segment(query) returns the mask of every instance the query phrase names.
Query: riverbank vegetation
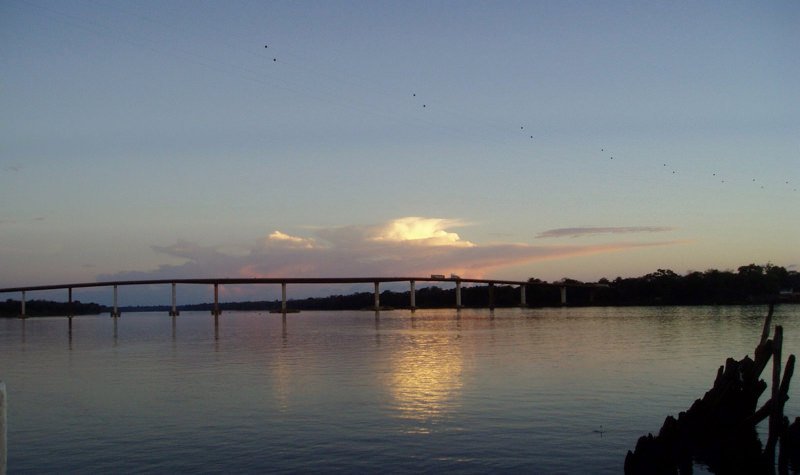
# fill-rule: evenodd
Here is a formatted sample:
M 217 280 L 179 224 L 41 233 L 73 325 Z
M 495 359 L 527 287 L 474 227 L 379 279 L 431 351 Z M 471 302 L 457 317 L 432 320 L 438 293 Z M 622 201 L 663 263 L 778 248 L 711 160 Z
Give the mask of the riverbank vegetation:
M 79 301 L 73 301 L 71 304 L 67 302 L 59 302 L 44 300 L 32 300 L 26 301 L 25 308 L 25 312 L 27 316 L 52 316 L 75 315 L 86 315 L 99 314 L 110 310 L 106 307 L 95 303 L 83 303 Z M 19 316 L 21 312 L 21 302 L 18 300 L 8 299 L 0 303 L 0 316 Z

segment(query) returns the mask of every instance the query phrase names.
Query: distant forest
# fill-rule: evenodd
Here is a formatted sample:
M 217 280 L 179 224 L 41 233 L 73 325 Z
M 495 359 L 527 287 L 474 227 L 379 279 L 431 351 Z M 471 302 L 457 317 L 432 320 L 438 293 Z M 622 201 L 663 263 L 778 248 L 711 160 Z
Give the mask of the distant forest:
M 568 285 L 567 300 L 569 306 L 691 305 L 754 304 L 777 302 L 800 302 L 800 273 L 770 264 L 763 266 L 750 264 L 733 271 L 710 270 L 679 275 L 671 270 L 660 269 L 644 276 L 631 278 L 601 279 L 597 282 L 583 282 L 566 278 L 553 283 L 531 278 L 526 288 L 526 302 L 531 307 L 561 306 L 560 284 Z M 371 291 L 351 294 L 288 300 L 287 308 L 298 310 L 346 310 L 369 309 L 374 305 L 374 295 Z M 72 302 L 71 311 L 68 303 L 34 300 L 26 302 L 26 314 L 31 316 L 96 314 L 112 311 L 110 307 L 90 303 Z M 415 300 L 418 308 L 446 308 L 455 306 L 455 287 L 450 285 L 446 288 L 435 286 L 417 288 Z M 479 308 L 489 306 L 489 287 L 485 286 L 462 287 L 462 306 Z M 498 285 L 493 288 L 495 307 L 512 307 L 520 304 L 520 291 L 518 287 Z M 219 303 L 221 310 L 280 310 L 280 300 Z M 386 290 L 379 295 L 382 308 L 408 308 L 410 300 L 410 291 L 400 292 Z M 21 301 L 9 299 L 0 303 L 0 316 L 19 316 Z M 120 307 L 120 312 L 155 311 L 169 311 L 169 305 Z M 187 311 L 212 310 L 212 303 L 178 306 L 178 310 Z
M 69 314 L 78 315 L 84 315 L 99 314 L 110 310 L 108 307 L 94 303 L 83 303 L 79 301 L 74 301 L 70 304 L 66 302 L 59 302 L 44 300 L 26 300 L 26 310 L 25 312 L 27 316 L 61 316 Z M 11 316 L 15 317 L 20 315 L 21 303 L 19 300 L 8 299 L 4 302 L 0 302 L 0 316 L 6 317 Z

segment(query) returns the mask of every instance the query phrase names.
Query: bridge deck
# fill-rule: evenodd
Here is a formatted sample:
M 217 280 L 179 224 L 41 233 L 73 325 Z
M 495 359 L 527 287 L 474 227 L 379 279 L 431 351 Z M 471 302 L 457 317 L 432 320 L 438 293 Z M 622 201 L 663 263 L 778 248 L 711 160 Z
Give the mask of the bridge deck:
M 163 279 L 131 280 L 96 282 L 25 286 L 6 288 L 0 288 L 0 293 L 78 288 L 141 285 L 172 284 L 240 285 L 247 284 L 349 284 L 356 283 L 419 282 L 452 282 L 507 285 L 555 285 L 560 286 L 564 284 L 538 284 L 525 281 L 447 277 L 443 278 L 427 277 L 344 277 L 312 278 L 289 277 L 285 278 L 205 278 L 183 279 Z

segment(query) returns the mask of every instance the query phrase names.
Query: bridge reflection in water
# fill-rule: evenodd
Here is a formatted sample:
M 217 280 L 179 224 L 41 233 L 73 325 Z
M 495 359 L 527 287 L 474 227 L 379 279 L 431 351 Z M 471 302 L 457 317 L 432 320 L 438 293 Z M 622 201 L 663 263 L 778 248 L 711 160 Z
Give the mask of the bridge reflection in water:
M 111 313 L 111 317 L 119 317 L 120 313 L 117 304 L 118 288 L 122 286 L 147 285 L 171 285 L 172 296 L 170 316 L 178 316 L 176 293 L 176 284 L 189 285 L 213 285 L 214 301 L 212 313 L 216 318 L 220 315 L 219 285 L 274 284 L 281 284 L 281 313 L 287 314 L 287 284 L 347 284 L 374 283 L 374 308 L 377 312 L 381 309 L 380 298 L 380 283 L 409 282 L 410 288 L 408 309 L 416 310 L 416 286 L 418 282 L 428 283 L 449 282 L 455 284 L 455 300 L 453 308 L 462 309 L 461 289 L 463 284 L 484 284 L 488 286 L 488 305 L 490 309 L 495 307 L 494 290 L 495 285 L 516 286 L 520 287 L 519 306 L 527 306 L 526 291 L 529 286 L 543 286 L 560 288 L 561 305 L 567 305 L 567 287 L 599 287 L 595 284 L 565 283 L 548 283 L 508 280 L 463 278 L 453 275 L 449 277 L 433 275 L 429 277 L 349 277 L 327 278 L 229 278 L 207 279 L 172 279 L 138 280 L 80 283 L 18 287 L 0 289 L 0 293 L 21 292 L 20 317 L 26 317 L 26 296 L 27 292 L 61 290 L 66 289 L 68 293 L 68 302 L 71 307 L 73 288 L 113 287 L 113 307 Z M 73 317 L 72 310 L 68 309 L 68 317 Z

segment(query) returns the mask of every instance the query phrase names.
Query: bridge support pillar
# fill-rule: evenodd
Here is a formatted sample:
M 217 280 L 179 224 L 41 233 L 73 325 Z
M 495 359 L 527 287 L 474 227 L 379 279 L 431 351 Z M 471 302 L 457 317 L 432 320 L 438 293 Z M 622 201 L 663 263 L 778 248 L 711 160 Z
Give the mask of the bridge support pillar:
M 171 309 L 169 313 L 169 316 L 174 317 L 179 315 L 179 311 L 177 311 L 176 304 L 176 283 L 171 283 L 172 299 L 172 304 Z
M 492 310 L 495 308 L 495 289 L 494 282 L 490 282 L 488 285 L 488 295 L 489 303 L 488 301 L 489 309 Z
M 214 289 L 214 303 L 212 311 L 212 313 L 215 317 L 215 318 L 219 316 L 221 312 L 220 313 L 218 298 L 218 288 L 219 284 L 217 283 L 213 283 Z
M 285 314 L 287 310 L 287 292 L 286 288 L 287 284 L 284 282 L 282 282 L 281 285 L 282 300 L 281 301 L 281 310 L 283 314 Z
M 21 309 L 20 318 L 26 318 L 26 292 L 23 290 L 21 293 Z
M 115 318 L 120 316 L 120 314 L 118 310 L 118 286 L 114 284 L 113 289 L 113 308 L 110 316 Z
M 567 305 L 567 288 L 566 286 L 562 286 L 561 288 L 560 286 L 561 305 Z
M 520 307 L 527 307 L 526 296 L 526 285 L 521 283 L 520 288 Z
M 410 283 L 410 308 L 413 312 L 416 308 L 415 301 L 415 281 L 411 280 Z
M 71 326 L 71 320 L 74 315 L 73 315 L 72 294 L 72 289 L 70 286 L 68 289 L 68 299 L 67 316 L 70 320 L 70 328 Z
M 375 283 L 374 281 L 374 309 L 377 311 L 381 310 L 380 309 L 380 298 L 379 289 L 380 283 L 376 281 Z
M 456 309 L 460 309 L 462 308 L 461 289 L 461 281 L 457 279 L 456 284 Z

